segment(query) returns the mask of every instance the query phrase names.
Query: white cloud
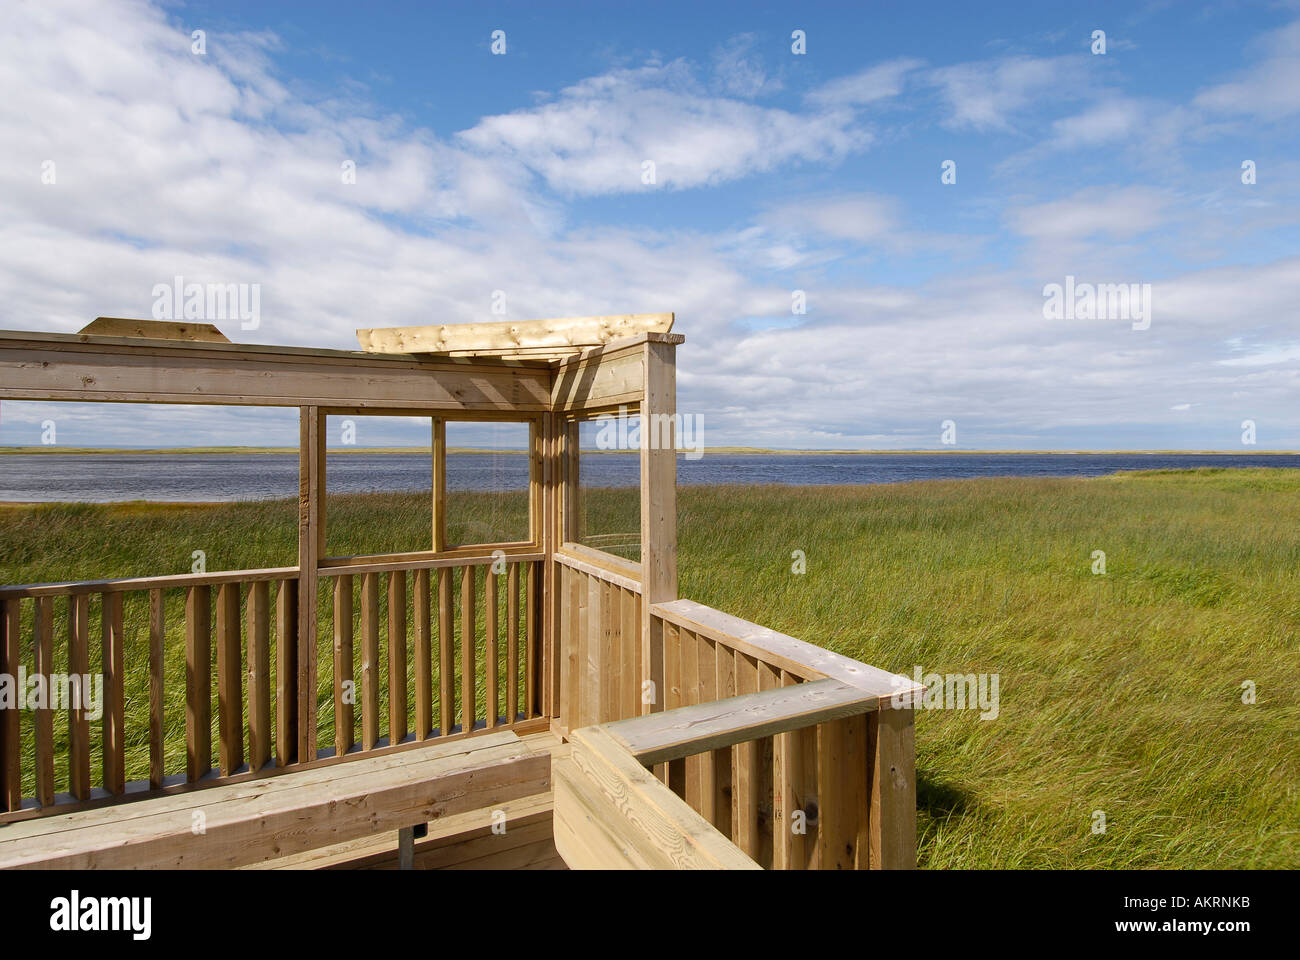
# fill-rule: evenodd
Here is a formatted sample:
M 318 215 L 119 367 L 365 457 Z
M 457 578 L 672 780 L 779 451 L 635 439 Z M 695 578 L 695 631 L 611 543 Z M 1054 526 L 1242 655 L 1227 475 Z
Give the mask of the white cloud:
M 808 102 L 820 105 L 860 106 L 896 97 L 903 91 L 905 76 L 923 66 L 923 61 L 911 58 L 899 58 L 866 69 L 858 73 L 832 81 L 810 92 L 806 98 Z
M 1026 237 L 1041 240 L 1080 240 L 1092 237 L 1129 238 L 1151 231 L 1164 223 L 1170 198 L 1161 192 L 1145 187 L 1089 188 L 1064 199 L 1014 208 L 1009 213 L 1009 224 L 1014 231 Z
M 663 187 L 686 188 L 719 183 L 797 162 L 836 162 L 851 152 L 866 148 L 872 139 L 847 111 L 833 110 L 802 114 L 708 94 L 700 87 L 689 64 L 679 60 L 665 65 L 619 70 L 583 81 L 559 92 L 553 103 L 486 118 L 458 136 L 461 142 L 485 154 L 510 157 L 543 178 L 553 190 L 579 195 L 637 192 Z M 655 185 L 643 183 L 644 163 L 654 163 Z
M 1273 32 L 1254 45 L 1259 51 L 1259 61 L 1230 81 L 1207 88 L 1195 97 L 1195 105 L 1214 112 L 1246 115 L 1268 120 L 1284 119 L 1300 111 L 1300 19 Z
M 1010 130 L 1014 116 L 1038 100 L 1049 97 L 1062 99 L 1076 96 L 1088 83 L 1081 70 L 1082 56 L 1041 57 L 1011 56 L 995 60 L 959 64 L 930 71 L 926 82 L 938 87 L 948 110 L 945 125 L 958 129 L 969 128 L 977 131 Z

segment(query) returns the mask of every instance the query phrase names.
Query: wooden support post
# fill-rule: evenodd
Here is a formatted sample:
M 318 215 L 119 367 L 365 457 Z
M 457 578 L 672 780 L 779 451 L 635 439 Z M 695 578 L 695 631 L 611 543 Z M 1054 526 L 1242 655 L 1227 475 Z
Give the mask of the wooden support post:
M 445 514 L 446 470 L 445 421 L 440 418 L 433 418 L 431 431 L 432 471 L 431 485 L 432 497 L 432 548 L 435 552 L 446 550 L 446 519 Z
M 399 870 L 410 870 L 414 868 L 414 827 L 408 827 L 398 830 L 399 848 L 398 866 Z
M 916 865 L 916 796 L 914 714 L 910 707 L 878 710 L 868 716 L 867 754 L 870 765 L 870 868 L 875 869 L 914 869 Z
M 297 752 L 300 763 L 315 760 L 317 741 L 317 586 L 319 562 L 324 552 L 325 495 L 326 489 L 325 464 L 325 418 L 318 406 L 302 406 L 300 412 L 299 576 L 298 581 L 298 675 Z
M 644 346 L 645 392 L 641 408 L 641 562 L 643 579 L 642 610 L 642 653 L 641 678 L 653 684 L 654 702 L 642 705 L 642 713 L 664 710 L 665 695 L 663 623 L 651 615 L 651 604 L 677 599 L 676 455 L 675 414 L 675 349 L 673 344 L 649 342 Z

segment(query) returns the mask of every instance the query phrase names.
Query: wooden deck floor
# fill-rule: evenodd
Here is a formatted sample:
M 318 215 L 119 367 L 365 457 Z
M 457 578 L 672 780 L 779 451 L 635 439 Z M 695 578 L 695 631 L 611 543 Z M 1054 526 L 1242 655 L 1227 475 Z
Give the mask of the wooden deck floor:
M 478 810 L 450 816 L 428 826 L 428 836 L 415 842 L 414 869 L 468 869 L 563 870 L 568 868 L 556 850 L 553 835 L 553 794 L 549 792 L 502 803 L 495 833 L 492 810 Z M 292 870 L 297 869 L 398 869 L 398 841 L 396 833 L 389 832 L 243 868 Z M 563 755 L 569 748 L 549 731 L 520 737 L 533 748 Z

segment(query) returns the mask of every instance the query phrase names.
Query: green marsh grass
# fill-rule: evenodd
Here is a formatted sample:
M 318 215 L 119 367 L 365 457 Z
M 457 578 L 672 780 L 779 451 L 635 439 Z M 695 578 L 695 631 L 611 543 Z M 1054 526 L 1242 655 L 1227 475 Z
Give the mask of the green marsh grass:
M 1300 472 L 1282 469 L 1131 472 L 1098 479 L 1006 478 L 852 487 L 692 487 L 679 490 L 680 594 L 898 673 L 998 673 L 1001 698 L 999 719 L 982 722 L 977 711 L 917 711 L 919 858 L 926 867 L 1295 867 L 1300 854 Z M 295 503 L 277 502 L 182 507 L 161 505 L 7 507 L 0 510 L 0 581 L 8 583 L 188 572 L 192 549 L 205 549 L 210 571 L 296 563 Z M 331 544 L 362 553 L 409 545 L 428 523 L 422 497 L 369 495 L 330 499 Z M 143 603 L 128 607 L 130 778 L 148 771 Z M 184 769 L 183 647 L 178 610 L 169 609 L 167 717 L 168 773 Z M 490 496 L 453 493 L 451 511 L 468 519 L 499 507 Z M 332 698 L 328 671 L 321 671 L 321 743 L 332 743 Z M 598 509 L 615 518 L 635 509 L 635 491 L 614 491 Z M 807 573 L 791 573 L 795 549 L 807 555 Z M 322 623 L 321 663 L 329 663 L 328 620 Z M 1106 574 L 1091 572 L 1096 549 L 1106 552 Z M 1244 681 L 1256 684 L 1256 704 L 1242 704 Z M 1107 818 L 1105 834 L 1092 832 L 1096 810 Z

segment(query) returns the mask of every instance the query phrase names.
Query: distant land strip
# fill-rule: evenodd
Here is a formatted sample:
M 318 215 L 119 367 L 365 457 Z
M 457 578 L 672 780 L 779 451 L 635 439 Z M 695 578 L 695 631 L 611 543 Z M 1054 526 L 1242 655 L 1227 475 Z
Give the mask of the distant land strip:
M 1088 455 L 1097 456 L 1180 455 L 1247 456 L 1298 455 L 1300 450 L 1180 450 L 1176 449 L 1104 450 L 1007 450 L 959 449 L 776 449 L 735 446 L 705 447 L 704 454 L 791 456 L 824 455 L 962 455 L 985 456 L 1010 455 Z M 0 446 L 0 456 L 19 454 L 108 455 L 251 455 L 255 454 L 298 455 L 298 447 L 221 446 L 150 448 L 121 447 L 116 448 L 65 447 L 57 445 Z M 399 454 L 431 454 L 430 446 L 378 447 L 330 446 L 327 453 L 376 455 Z M 448 447 L 447 455 L 480 454 L 526 455 L 527 450 L 462 447 Z M 582 454 L 635 454 L 636 450 L 584 450 Z M 679 453 L 694 452 L 680 447 Z

